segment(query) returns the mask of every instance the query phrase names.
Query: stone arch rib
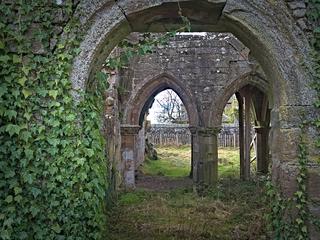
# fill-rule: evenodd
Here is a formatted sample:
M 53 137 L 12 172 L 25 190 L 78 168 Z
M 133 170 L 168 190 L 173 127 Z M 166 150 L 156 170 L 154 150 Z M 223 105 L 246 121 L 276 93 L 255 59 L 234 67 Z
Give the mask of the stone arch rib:
M 213 126 L 220 126 L 221 124 L 223 112 L 226 105 L 231 96 L 241 89 L 242 88 L 248 85 L 254 86 L 255 87 L 264 93 L 269 98 L 269 102 L 272 102 L 272 97 L 270 94 L 270 87 L 268 82 L 262 78 L 257 75 L 252 74 L 252 72 L 249 72 L 244 74 L 236 79 L 235 79 L 227 86 L 224 89 L 218 96 L 217 100 L 218 106 L 211 106 L 211 109 L 215 109 L 211 113 L 209 120 L 210 124 L 213 124 Z
M 138 85 L 136 93 L 131 96 L 129 100 L 124 114 L 124 118 L 125 124 L 136 125 L 141 125 L 141 121 L 143 116 L 146 111 L 151 100 L 159 93 L 164 90 L 168 89 L 172 89 L 179 96 L 183 103 L 186 108 L 189 120 L 189 124 L 193 126 L 197 126 L 199 122 L 199 117 L 194 97 L 187 89 L 178 79 L 167 73 L 164 73 L 152 78 L 144 80 L 141 84 Z

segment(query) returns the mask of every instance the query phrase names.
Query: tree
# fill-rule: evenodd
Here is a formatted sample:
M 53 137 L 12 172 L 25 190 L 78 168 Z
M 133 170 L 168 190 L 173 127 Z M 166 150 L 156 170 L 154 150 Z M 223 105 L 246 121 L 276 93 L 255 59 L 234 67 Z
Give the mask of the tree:
M 161 94 L 161 98 L 160 99 L 156 99 L 157 104 L 160 106 L 160 111 L 157 115 L 157 118 L 159 122 L 166 123 L 180 123 L 180 124 L 188 122 L 188 118 L 187 114 L 186 109 L 183 104 L 183 103 L 177 94 L 172 90 L 166 90 Z
M 231 124 L 237 122 L 238 120 L 238 103 L 236 98 L 234 94 L 229 100 L 224 110 L 223 115 L 223 123 L 227 123 Z

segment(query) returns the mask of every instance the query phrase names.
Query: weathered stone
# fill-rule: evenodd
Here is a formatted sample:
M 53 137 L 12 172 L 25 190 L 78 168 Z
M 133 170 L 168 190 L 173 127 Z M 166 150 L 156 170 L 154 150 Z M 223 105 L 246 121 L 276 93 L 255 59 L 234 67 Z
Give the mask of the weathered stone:
M 288 4 L 290 8 L 290 9 L 294 10 L 299 9 L 306 9 L 306 5 L 305 1 L 292 1 L 294 2 L 289 2 Z
M 303 18 L 300 19 L 299 20 L 298 18 L 297 23 L 302 30 L 306 30 L 308 27 L 306 23 L 306 20 Z
M 297 18 L 301 18 L 305 16 L 306 14 L 306 9 L 297 9 L 293 11 L 293 16 Z

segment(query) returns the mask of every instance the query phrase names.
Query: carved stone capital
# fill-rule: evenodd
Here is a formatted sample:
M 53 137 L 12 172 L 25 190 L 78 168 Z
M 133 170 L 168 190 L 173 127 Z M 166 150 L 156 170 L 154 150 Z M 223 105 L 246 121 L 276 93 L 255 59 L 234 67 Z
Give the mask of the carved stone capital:
M 134 135 L 138 134 L 139 130 L 140 132 L 141 127 L 138 125 L 121 125 L 121 135 Z

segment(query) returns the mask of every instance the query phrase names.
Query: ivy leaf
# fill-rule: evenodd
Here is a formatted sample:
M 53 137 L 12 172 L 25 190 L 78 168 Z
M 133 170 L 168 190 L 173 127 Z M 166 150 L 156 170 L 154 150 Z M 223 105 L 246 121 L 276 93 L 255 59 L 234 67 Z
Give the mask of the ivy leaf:
M 66 120 L 69 121 L 74 121 L 76 117 L 74 114 L 69 114 L 68 116 L 67 114 Z
M 12 59 L 13 63 L 21 63 L 22 62 L 21 57 L 15 54 L 15 55 L 12 56 Z
M 61 231 L 61 226 L 60 228 L 59 224 L 55 224 L 52 228 L 53 231 L 57 233 L 60 233 Z
M 30 211 L 33 217 L 35 217 L 40 211 L 40 209 L 34 206 L 31 206 L 30 209 Z
M 88 148 L 87 147 L 84 151 L 85 155 L 89 157 L 92 157 L 94 155 L 94 151 L 92 149 Z
M 25 86 L 25 83 L 27 79 L 25 76 L 21 78 L 18 80 L 18 82 L 21 86 Z
M 33 187 L 31 188 L 31 192 L 34 198 L 35 198 L 40 195 L 41 191 L 40 189 Z
M 78 158 L 77 160 L 77 164 L 83 166 L 84 162 L 85 162 L 85 158 Z
M 49 96 L 53 97 L 54 100 L 55 98 L 55 101 L 58 94 L 58 90 L 49 90 Z
M 302 191 L 298 191 L 295 193 L 300 199 L 302 197 L 303 193 Z
M 22 192 L 22 188 L 20 187 L 14 187 L 14 191 L 16 195 L 20 194 Z
M 23 73 L 27 76 L 29 74 L 30 68 L 26 66 L 23 66 L 22 69 Z
M 307 227 L 305 226 L 304 225 L 301 229 L 301 230 L 303 233 L 307 233 Z
M 6 127 L 6 132 L 8 132 L 11 138 L 14 134 L 17 134 L 18 135 L 21 129 L 20 126 L 12 124 L 8 124 Z
M 4 49 L 5 47 L 5 46 L 4 42 L 0 40 L 0 49 Z
M 49 144 L 55 147 L 60 143 L 60 140 L 56 138 L 51 138 L 47 140 Z
M 21 203 L 22 197 L 21 195 L 20 195 L 18 195 L 14 197 L 14 200 L 19 203 L 20 201 Z
M 11 58 L 7 55 L 2 55 L 4 56 L 0 56 L 0 62 L 7 63 L 10 59 Z
M 301 218 L 297 218 L 296 221 L 298 225 L 304 222 L 303 221 Z
M 29 149 L 25 149 L 24 153 L 25 153 L 27 159 L 30 160 L 33 158 L 33 150 Z
M 33 176 L 30 174 L 26 173 L 22 175 L 23 179 L 26 183 L 31 184 L 33 183 Z
M 7 94 L 7 90 L 8 90 L 6 86 L 1 86 L 0 89 L 0 97 L 2 97 L 6 92 Z
M 10 203 L 13 201 L 13 196 L 12 195 L 8 195 L 5 200 L 5 202 Z
M 27 89 L 23 89 L 22 92 L 25 98 L 28 98 L 31 94 L 32 96 L 32 92 L 31 91 Z
M 17 116 L 17 112 L 13 110 L 9 110 L 5 111 L 5 116 L 7 116 L 8 117 L 11 122 L 12 118 L 14 118 Z

